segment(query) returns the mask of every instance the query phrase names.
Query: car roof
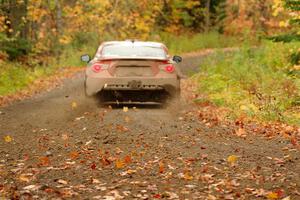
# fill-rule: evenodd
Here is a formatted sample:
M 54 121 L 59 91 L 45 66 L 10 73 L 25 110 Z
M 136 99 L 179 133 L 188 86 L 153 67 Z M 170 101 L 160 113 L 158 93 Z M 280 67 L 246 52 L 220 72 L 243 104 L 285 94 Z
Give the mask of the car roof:
M 144 46 L 151 47 L 162 48 L 166 48 L 164 44 L 158 42 L 142 41 L 128 40 L 124 40 L 126 41 L 110 41 L 102 43 L 102 45 L 106 46 L 108 45 L 112 45 L 129 46 L 133 46 L 131 45 L 138 46 Z

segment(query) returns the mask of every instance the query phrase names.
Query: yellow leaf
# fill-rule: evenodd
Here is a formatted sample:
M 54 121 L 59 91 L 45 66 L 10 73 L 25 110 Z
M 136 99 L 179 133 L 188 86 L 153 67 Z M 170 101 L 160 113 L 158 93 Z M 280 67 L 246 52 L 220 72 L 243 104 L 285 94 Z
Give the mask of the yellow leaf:
M 184 175 L 184 179 L 187 180 L 192 180 L 193 178 L 194 177 L 188 174 L 190 173 L 186 172 Z
M 278 199 L 279 198 L 278 194 L 274 192 L 271 192 L 267 194 L 267 198 L 270 199 Z
M 73 108 L 71 109 L 76 109 L 77 107 L 77 103 L 76 102 L 72 102 L 71 107 Z
M 9 143 L 12 142 L 12 137 L 8 135 L 4 137 L 5 142 Z
M 231 156 L 228 156 L 227 160 L 231 165 L 235 164 L 235 163 L 237 160 L 238 159 L 237 156 L 233 155 L 229 155 Z
M 22 174 L 19 176 L 19 180 L 23 182 L 29 182 L 30 180 L 29 176 L 26 174 Z
M 128 112 L 128 107 L 123 107 L 123 112 Z
M 116 163 L 116 168 L 120 169 L 124 167 L 125 165 L 125 163 L 121 160 L 120 159 L 116 160 L 116 161 L 115 165 Z

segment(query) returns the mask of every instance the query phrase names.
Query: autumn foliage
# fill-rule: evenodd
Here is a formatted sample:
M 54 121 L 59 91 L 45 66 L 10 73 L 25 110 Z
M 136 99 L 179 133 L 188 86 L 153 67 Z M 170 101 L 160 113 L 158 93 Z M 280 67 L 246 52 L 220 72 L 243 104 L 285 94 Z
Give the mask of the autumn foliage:
M 82 0 L 51 0 L 47 1 L 39 0 L 18 0 L 7 1 L 0 1 L 0 39 L 1 47 L 0 60 L 4 60 L 8 58 L 24 61 L 24 56 L 31 56 L 38 55 L 43 58 L 42 64 L 47 62 L 47 56 L 52 55 L 59 55 L 66 46 L 71 44 L 77 47 L 91 43 L 93 44 L 104 40 L 115 39 L 126 39 L 130 38 L 159 40 L 159 33 L 163 32 L 179 34 L 185 32 L 200 32 L 212 30 L 217 30 L 221 33 L 239 35 L 243 35 L 250 32 L 252 35 L 261 34 L 271 34 L 279 30 L 277 28 L 291 29 L 290 24 L 286 21 L 292 16 L 294 19 L 299 20 L 299 11 L 293 7 L 293 1 L 274 0 L 261 1 L 259 0 L 243 0 L 239 1 L 233 0 L 218 0 L 214 1 L 208 0 L 135 0 L 124 1 L 116 0 L 115 1 L 103 0 L 86 1 Z

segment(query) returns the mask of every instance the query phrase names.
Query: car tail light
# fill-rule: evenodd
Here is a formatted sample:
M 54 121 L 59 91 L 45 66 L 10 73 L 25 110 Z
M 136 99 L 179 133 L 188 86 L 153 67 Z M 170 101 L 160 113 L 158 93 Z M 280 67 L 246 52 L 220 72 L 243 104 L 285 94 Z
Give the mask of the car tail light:
M 101 71 L 101 69 L 102 69 L 100 64 L 95 64 L 92 66 L 92 70 L 97 73 Z
M 175 71 L 175 67 L 172 65 L 168 65 L 166 66 L 165 67 L 165 71 L 171 73 Z
M 92 65 L 92 69 L 95 73 L 99 73 L 101 71 L 105 69 L 108 69 L 109 65 L 109 63 L 107 62 L 99 62 L 101 63 L 96 63 Z

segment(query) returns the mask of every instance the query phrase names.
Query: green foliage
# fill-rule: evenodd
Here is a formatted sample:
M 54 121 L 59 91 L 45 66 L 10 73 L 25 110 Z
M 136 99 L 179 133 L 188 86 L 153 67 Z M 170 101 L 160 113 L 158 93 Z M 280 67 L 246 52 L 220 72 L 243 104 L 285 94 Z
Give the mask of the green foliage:
M 22 56 L 27 55 L 30 53 L 31 49 L 31 43 L 28 41 L 22 38 L 19 38 L 15 39 L 8 39 L 0 40 L 0 51 L 6 52 L 9 56 L 10 61 L 11 60 L 14 60 Z
M 300 1 L 298 0 L 285 0 L 285 5 L 286 9 L 293 13 L 289 14 L 293 17 L 290 20 L 290 24 L 295 27 L 296 32 L 298 32 L 294 34 L 298 36 L 298 41 L 300 36 L 299 32 L 300 21 Z
M 289 9 L 295 11 L 300 11 L 300 4 L 299 0 L 285 0 L 285 6 Z
M 285 43 L 287 42 L 300 41 L 300 35 L 296 34 L 295 34 L 287 33 L 289 34 L 284 34 L 275 36 L 265 37 L 268 39 L 273 41 L 274 42 L 285 42 Z
M 255 49 L 246 47 L 237 52 L 231 53 L 226 53 L 220 52 L 208 58 L 200 68 L 200 73 L 195 75 L 199 84 L 199 92 L 206 94 L 207 98 L 218 105 L 226 106 L 232 109 L 232 116 L 238 116 L 243 113 L 259 120 L 276 120 L 283 121 L 295 124 L 300 124 L 299 108 L 300 104 L 300 76 L 295 73 L 289 73 L 293 70 L 293 65 L 290 61 L 290 52 L 298 52 L 299 43 L 294 43 L 282 44 L 269 42 L 265 42 L 263 46 Z
M 2 65 L 0 65 L 1 69 L 0 70 L 0 86 L 1 84 L 0 91 L 0 95 L 3 95 L 12 93 L 17 91 L 25 87 L 29 84 L 30 84 L 32 77 L 31 78 L 32 73 L 29 73 L 29 71 L 19 65 L 14 64 L 10 63 L 6 63 Z
M 238 39 L 233 37 L 221 35 L 216 32 L 211 32 L 209 33 L 203 33 L 187 35 L 175 36 L 177 35 L 171 35 L 167 33 L 161 33 L 160 35 L 162 42 L 166 44 L 168 47 L 171 53 L 175 54 L 176 53 L 182 53 L 187 52 L 196 51 L 201 49 L 216 48 L 230 47 L 237 46 L 239 42 Z

